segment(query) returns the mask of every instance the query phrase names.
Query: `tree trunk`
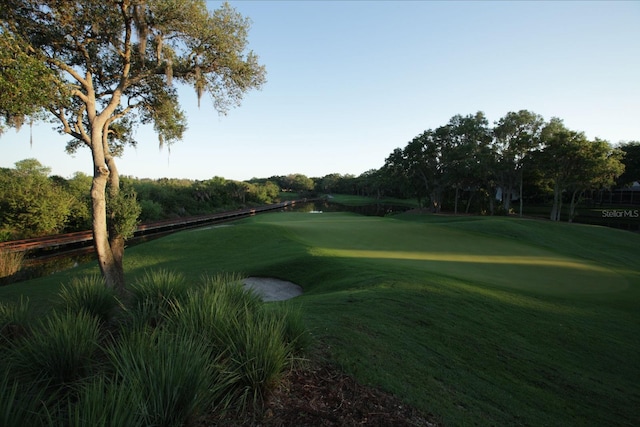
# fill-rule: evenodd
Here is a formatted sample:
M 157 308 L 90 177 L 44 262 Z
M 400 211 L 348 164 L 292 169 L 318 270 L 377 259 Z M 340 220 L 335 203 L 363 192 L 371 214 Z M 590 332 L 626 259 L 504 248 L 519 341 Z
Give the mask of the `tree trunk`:
M 471 203 L 475 193 L 475 191 L 470 191 L 469 197 L 468 198 L 466 207 L 465 212 L 467 215 L 469 212 Z
M 120 294 L 124 294 L 125 287 L 123 266 L 124 244 L 124 239 L 114 233 L 110 236 L 107 215 L 106 189 L 109 182 L 118 183 L 118 174 L 112 159 L 107 160 L 103 146 L 101 126 L 93 129 L 91 149 L 94 167 L 94 173 L 91 190 L 92 208 L 92 229 L 95 249 L 100 269 L 106 286 L 115 290 Z M 113 172 L 107 165 L 108 160 Z M 109 191 L 114 191 L 112 186 Z M 119 187 L 115 187 L 117 192 Z
M 489 198 L 490 214 L 492 217 L 495 213 L 495 202 L 496 198 L 495 196 L 490 194 Z
M 523 173 L 521 169 L 520 173 L 519 192 L 519 216 L 522 217 L 523 215 Z
M 503 188 L 502 197 L 503 207 L 506 214 L 508 214 L 510 209 L 511 196 L 512 192 L 512 186 L 510 183 L 507 188 Z M 509 179 L 509 183 L 513 180 Z
M 114 268 L 113 269 L 115 288 L 120 295 L 124 294 L 125 287 L 124 270 L 123 263 L 125 244 L 125 238 L 115 230 L 113 226 L 114 218 L 112 213 L 108 226 L 109 243 L 113 257 Z M 114 198 L 118 196 L 120 189 L 119 174 L 113 156 L 105 156 L 109 170 L 109 175 L 108 186 L 110 195 Z
M 431 207 L 432 213 L 440 213 L 441 211 L 441 194 L 439 190 L 435 189 L 431 192 Z
M 95 165 L 95 168 L 91 191 L 92 205 L 92 227 L 94 243 L 100 269 L 105 281 L 106 286 L 119 290 L 125 286 L 117 267 L 112 250 L 108 234 L 106 203 L 106 189 L 109 173 L 108 169 L 104 166 Z
M 455 192 L 454 210 L 454 214 L 457 215 L 458 211 L 458 203 L 459 193 L 459 189 L 456 185 Z
M 573 222 L 573 218 L 575 217 L 575 210 L 577 202 L 576 201 L 576 197 L 578 194 L 579 190 L 577 189 L 573 192 L 570 205 L 570 209 L 568 222 Z M 582 199 L 581 195 L 578 199 Z
M 550 216 L 551 221 L 559 221 L 560 217 L 561 203 L 561 190 L 558 184 L 554 184 L 554 189 L 553 204 Z

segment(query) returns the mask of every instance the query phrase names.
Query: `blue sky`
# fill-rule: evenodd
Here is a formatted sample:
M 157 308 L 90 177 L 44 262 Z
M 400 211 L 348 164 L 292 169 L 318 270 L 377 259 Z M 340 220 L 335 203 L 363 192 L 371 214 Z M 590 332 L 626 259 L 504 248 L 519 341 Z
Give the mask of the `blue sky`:
M 117 165 L 121 174 L 145 178 L 184 178 L 205 180 L 215 176 L 239 180 L 300 172 L 312 178 L 334 173 L 358 175 L 370 169 L 380 168 L 389 154 L 425 130 L 446 124 L 453 115 L 484 111 L 491 123 L 510 112 L 526 108 L 548 119 L 559 116 L 569 128 L 616 143 L 640 138 L 640 2 L 632 1 L 513 1 L 440 1 L 230 1 L 231 5 L 254 22 L 249 35 L 250 45 L 267 69 L 267 82 L 261 91 L 248 92 L 241 106 L 220 117 L 205 95 L 199 110 L 191 88 L 180 89 L 181 102 L 190 124 L 183 141 L 159 151 L 156 137 L 149 128 L 138 128 L 139 147 L 127 149 Z M 32 148 L 28 126 L 19 132 L 8 130 L 0 139 L 0 167 L 12 167 L 16 161 L 33 157 L 65 178 L 77 171 L 92 174 L 90 151 L 84 149 L 72 157 L 63 152 L 67 138 L 52 131 L 48 124 L 34 126 Z M 213 1 L 206 4 L 212 9 L 221 4 Z

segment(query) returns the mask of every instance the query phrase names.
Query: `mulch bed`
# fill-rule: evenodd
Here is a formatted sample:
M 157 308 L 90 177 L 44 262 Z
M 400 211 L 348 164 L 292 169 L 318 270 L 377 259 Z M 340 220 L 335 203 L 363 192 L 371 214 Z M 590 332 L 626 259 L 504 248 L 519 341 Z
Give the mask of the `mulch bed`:
M 282 426 L 388 426 L 400 427 L 405 426 L 435 427 L 440 425 L 432 415 L 421 413 L 388 393 L 359 384 L 351 377 L 328 365 L 311 365 L 291 371 L 277 389 L 270 395 L 263 408 L 259 411 L 238 416 L 227 415 L 223 420 L 212 414 L 201 419 L 197 426 L 267 426 L 271 427 Z

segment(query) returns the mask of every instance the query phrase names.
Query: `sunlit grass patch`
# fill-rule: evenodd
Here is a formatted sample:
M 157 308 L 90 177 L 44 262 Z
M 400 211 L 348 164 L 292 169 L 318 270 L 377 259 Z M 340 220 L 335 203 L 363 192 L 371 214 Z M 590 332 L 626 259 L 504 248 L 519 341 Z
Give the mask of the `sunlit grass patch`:
M 609 292 L 624 289 L 627 285 L 627 280 L 610 268 L 592 263 L 566 257 L 507 255 L 484 255 L 460 252 L 420 252 L 350 249 L 314 248 L 309 253 L 318 256 L 388 261 L 388 262 L 405 261 L 423 262 L 421 268 L 436 272 L 467 278 L 479 282 L 554 293 L 571 292 Z

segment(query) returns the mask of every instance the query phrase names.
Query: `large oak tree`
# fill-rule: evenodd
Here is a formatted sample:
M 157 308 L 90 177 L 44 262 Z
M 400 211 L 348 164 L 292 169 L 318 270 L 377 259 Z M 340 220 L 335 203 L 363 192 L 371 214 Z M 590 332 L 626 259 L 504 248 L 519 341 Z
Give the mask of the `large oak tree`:
M 509 112 L 497 122 L 493 130 L 499 159 L 496 175 L 502 191 L 503 205 L 505 212 L 509 213 L 512 195 L 517 184 L 519 188 L 518 198 L 520 203 L 519 213 L 522 217 L 523 209 L 523 170 L 529 154 L 540 145 L 540 134 L 544 124 L 544 120 L 541 116 L 526 110 L 521 110 L 517 112 Z
M 615 149 L 606 141 L 599 139 L 592 141 L 588 140 L 583 132 L 579 132 L 568 130 L 560 119 L 554 118 L 541 130 L 542 149 L 534 153 L 535 161 L 543 174 L 550 182 L 553 189 L 553 203 L 550 215 L 551 221 L 560 221 L 564 192 L 571 192 L 571 201 L 568 221 L 572 221 L 575 214 L 576 198 L 587 189 L 592 188 L 596 189 L 611 186 L 624 170 L 624 166 L 621 162 L 622 154 L 619 150 Z
M 47 76 L 47 91 L 56 93 L 39 93 L 25 104 L 17 102 L 21 97 L 9 97 L 0 107 L 4 117 L 32 115 L 40 106 L 54 119 L 60 132 L 71 137 L 66 149 L 71 152 L 83 147 L 90 149 L 94 169 L 91 189 L 94 243 L 102 273 L 108 286 L 124 291 L 123 259 L 125 238 L 131 227 L 131 209 L 121 194 L 116 159 L 127 144 L 136 145 L 132 130 L 136 123 L 152 124 L 162 144 L 170 144 L 181 139 L 186 127 L 186 118 L 179 106 L 175 82 L 192 86 L 200 99 L 204 93 L 210 93 L 215 108 L 222 113 L 239 104 L 246 91 L 262 86 L 265 80 L 265 70 L 253 53 L 247 49 L 249 22 L 226 3 L 211 13 L 204 1 L 190 0 L 4 0 L 0 12 L 0 37 L 12 50 L 5 55 L 18 69 L 0 76 L 0 84 L 10 82 L 18 92 L 34 91 L 36 75 Z M 46 73 L 38 64 L 43 64 L 51 73 Z

